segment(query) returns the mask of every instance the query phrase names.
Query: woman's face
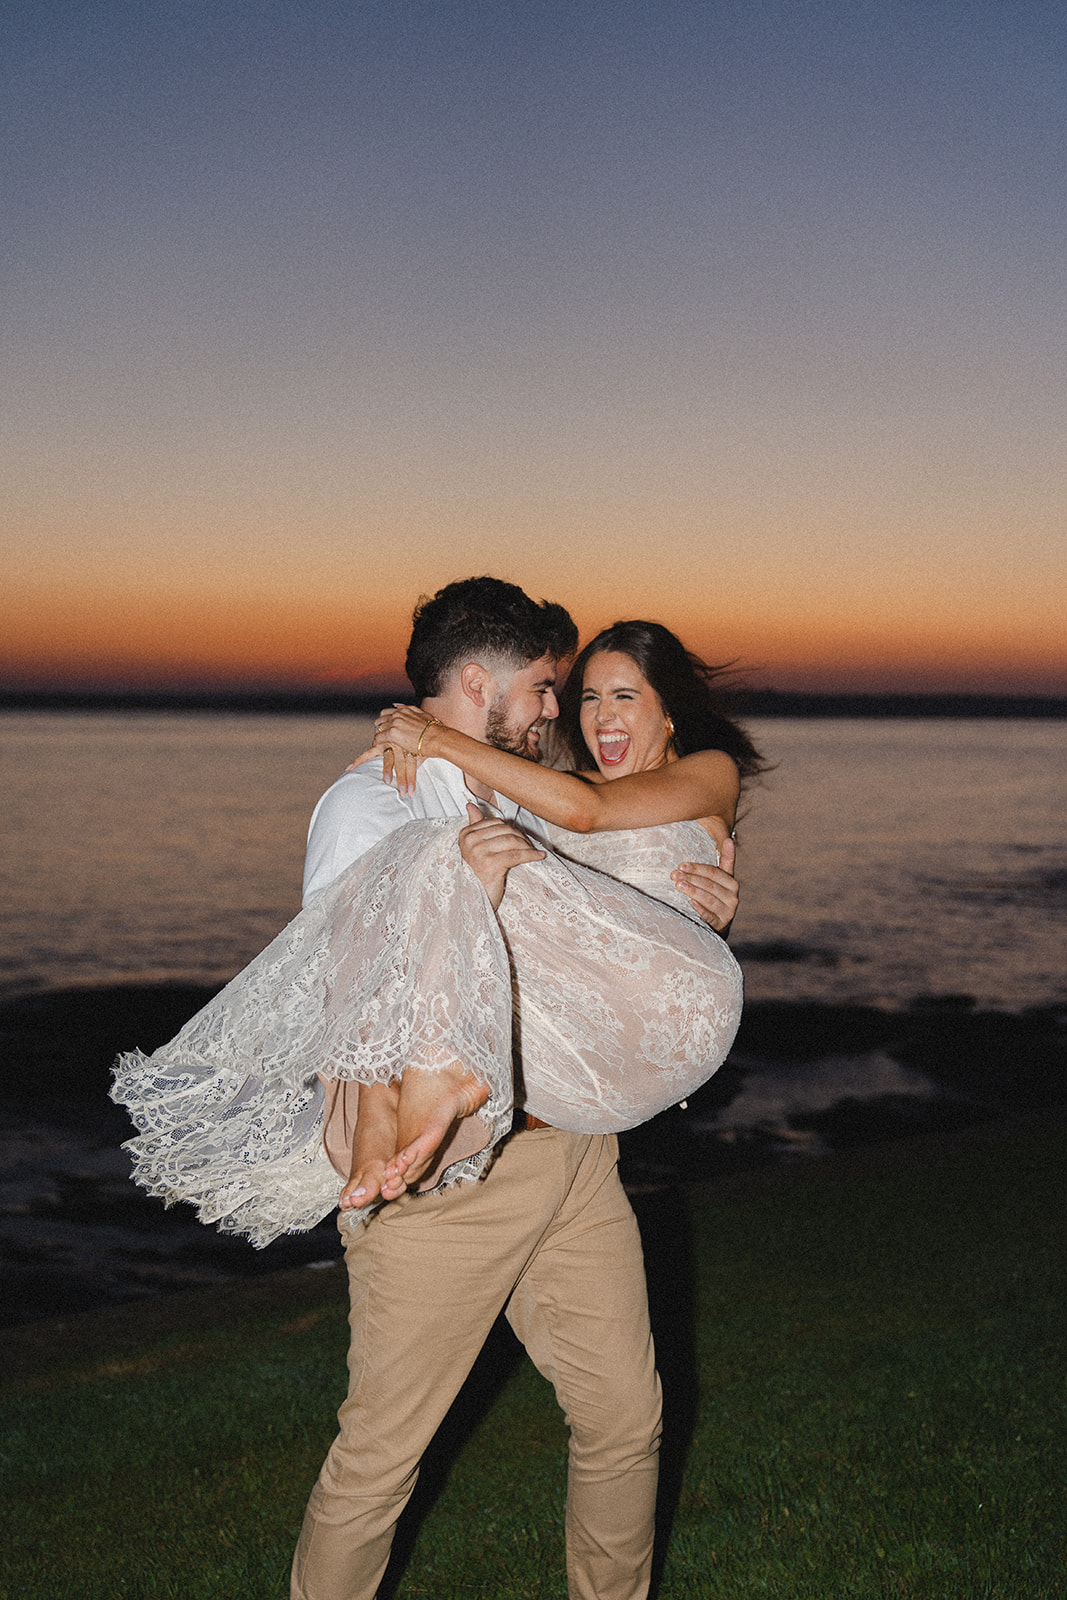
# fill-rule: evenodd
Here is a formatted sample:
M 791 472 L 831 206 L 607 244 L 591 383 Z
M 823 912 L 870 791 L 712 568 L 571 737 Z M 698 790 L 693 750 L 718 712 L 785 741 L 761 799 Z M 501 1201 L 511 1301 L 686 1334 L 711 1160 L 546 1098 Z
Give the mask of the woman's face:
M 669 731 L 661 701 L 633 660 L 626 653 L 606 651 L 592 655 L 585 667 L 581 699 L 580 720 L 582 734 L 600 772 L 609 779 L 659 767 L 671 758 Z

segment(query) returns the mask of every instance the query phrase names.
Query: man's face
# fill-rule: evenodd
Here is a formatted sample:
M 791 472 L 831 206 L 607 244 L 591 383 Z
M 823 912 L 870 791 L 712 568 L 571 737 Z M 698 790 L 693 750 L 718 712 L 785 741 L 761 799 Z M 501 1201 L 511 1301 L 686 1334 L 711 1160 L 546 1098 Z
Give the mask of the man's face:
M 546 655 L 514 673 L 499 689 L 488 709 L 485 734 L 486 742 L 504 751 L 537 761 L 541 759 L 540 730 L 544 722 L 557 718 L 559 709 L 554 690 L 557 674 L 557 662 L 552 656 Z

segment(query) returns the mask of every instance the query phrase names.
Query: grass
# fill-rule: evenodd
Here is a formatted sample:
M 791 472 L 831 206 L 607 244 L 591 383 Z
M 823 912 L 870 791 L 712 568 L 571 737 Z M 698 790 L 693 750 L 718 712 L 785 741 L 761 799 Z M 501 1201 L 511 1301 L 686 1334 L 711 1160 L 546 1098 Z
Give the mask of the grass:
M 1067 1594 L 1062 1135 L 1053 1129 L 1016 1133 L 868 1170 L 863 1158 L 647 1201 L 643 1221 L 670 1428 L 665 1460 L 659 1600 L 764 1596 L 777 1600 L 1039 1600 Z M 329 1441 L 342 1388 L 346 1325 L 336 1286 L 323 1286 L 320 1303 L 207 1330 L 7 1387 L 4 1432 L 0 1596 L 5 1600 L 281 1600 L 304 1503 Z M 423 1478 L 419 1521 L 398 1547 L 396 1600 L 545 1600 L 566 1595 L 562 1551 L 565 1433 L 549 1389 L 503 1336 L 492 1344 Z

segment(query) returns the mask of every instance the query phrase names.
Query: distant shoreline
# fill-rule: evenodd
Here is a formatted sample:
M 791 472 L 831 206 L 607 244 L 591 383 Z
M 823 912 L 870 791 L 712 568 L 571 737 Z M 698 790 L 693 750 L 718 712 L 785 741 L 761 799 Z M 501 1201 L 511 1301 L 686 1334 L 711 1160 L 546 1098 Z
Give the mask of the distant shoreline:
M 132 691 L 60 689 L 0 689 L 0 711 L 145 712 L 212 712 L 263 715 L 371 715 L 394 700 L 409 702 L 413 692 L 407 684 L 367 691 L 271 689 L 231 691 L 163 690 Z M 725 691 L 722 698 L 729 710 L 744 717 L 820 719 L 934 719 L 1067 720 L 1067 696 L 968 694 L 892 694 L 792 692 L 767 689 Z

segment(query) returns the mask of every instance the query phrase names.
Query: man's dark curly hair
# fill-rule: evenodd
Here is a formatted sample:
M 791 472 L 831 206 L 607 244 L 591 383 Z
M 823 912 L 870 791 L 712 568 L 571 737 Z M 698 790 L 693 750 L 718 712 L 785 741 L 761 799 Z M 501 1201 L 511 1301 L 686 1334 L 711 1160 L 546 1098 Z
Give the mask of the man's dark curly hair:
M 554 603 L 533 601 L 517 586 L 492 577 L 477 577 L 448 584 L 431 597 L 421 597 L 416 607 L 406 662 L 407 674 L 418 700 L 441 694 L 448 671 L 466 662 L 486 658 L 503 662 L 519 669 L 547 654 L 558 661 L 574 654 L 578 641 L 577 629 L 565 608 Z

